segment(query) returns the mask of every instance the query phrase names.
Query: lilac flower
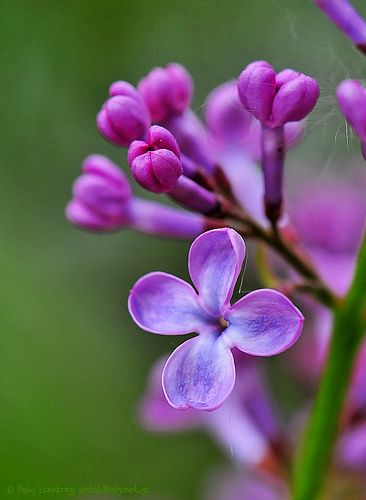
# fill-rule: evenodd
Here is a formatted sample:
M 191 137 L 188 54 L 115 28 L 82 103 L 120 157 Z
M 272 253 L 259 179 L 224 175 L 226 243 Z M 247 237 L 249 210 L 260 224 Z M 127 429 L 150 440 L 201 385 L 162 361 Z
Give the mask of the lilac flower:
M 84 229 L 99 231 L 110 231 L 126 227 L 130 227 L 143 232 L 159 235 L 181 238 L 193 238 L 205 230 L 205 220 L 200 215 L 169 207 L 153 202 L 144 200 L 134 196 L 130 186 L 123 172 L 109 159 L 100 155 L 91 155 L 85 159 L 82 169 L 82 174 L 73 184 L 73 198 L 66 207 L 66 218 L 74 224 Z
M 135 141 L 131 143 L 128 152 L 128 161 L 133 175 L 136 181 L 143 187 L 151 192 L 160 193 L 169 192 L 175 185 L 178 179 L 183 174 L 183 168 L 180 159 L 180 151 L 175 139 L 169 131 L 162 127 L 154 125 L 150 128 L 147 134 L 146 141 Z
M 313 78 L 291 69 L 287 69 L 283 70 L 277 74 L 269 63 L 265 61 L 255 61 L 247 66 L 241 74 L 238 83 L 238 91 L 239 97 L 245 109 L 254 115 L 262 124 L 272 128 L 278 127 L 288 122 L 297 121 L 301 120 L 307 116 L 314 107 L 319 96 L 319 87 L 317 83 Z
M 139 92 L 131 85 L 128 82 L 120 81 L 111 85 L 110 90 L 111 97 L 105 102 L 97 116 L 97 127 L 100 133 L 109 141 L 118 146 L 126 147 L 134 140 L 143 138 L 151 122 L 150 116 L 147 108 Z
M 198 332 L 198 336 L 190 339 L 175 350 L 166 363 L 162 378 L 164 391 L 168 401 L 175 409 L 193 408 L 213 410 L 219 407 L 231 393 L 235 380 L 235 367 L 231 349 L 235 347 L 246 353 L 259 356 L 270 356 L 286 350 L 297 340 L 301 332 L 304 318 L 298 309 L 282 293 L 267 289 L 251 292 L 231 306 L 230 301 L 245 255 L 244 241 L 234 230 L 226 228 L 205 232 L 193 242 L 189 255 L 189 272 L 198 293 L 187 283 L 169 274 L 157 272 L 148 274 L 137 281 L 130 294 L 129 301 L 129 311 L 135 322 L 142 328 L 153 333 L 177 335 Z
M 316 5 L 321 9 L 342 32 L 352 40 L 352 41 L 359 50 L 364 53 L 366 52 L 366 22 L 348 0 L 315 0 Z
M 344 116 L 360 139 L 361 143 L 361 150 L 364 157 L 366 160 L 366 90 L 359 80 L 346 80 L 339 84 L 336 92 L 338 104 Z
M 285 151 L 286 142 L 284 125 L 290 122 L 296 122 L 305 118 L 314 107 L 319 96 L 319 87 L 316 81 L 310 77 L 290 69 L 286 69 L 277 74 L 269 63 L 265 61 L 255 61 L 247 66 L 241 74 L 238 83 L 238 95 L 245 109 L 261 122 L 262 126 L 261 141 L 261 154 L 264 183 L 264 202 L 266 215 L 273 225 L 276 225 L 282 213 L 283 207 L 283 186 Z
M 146 103 L 151 115 L 153 121 L 157 123 L 163 123 L 171 117 L 182 113 L 189 106 L 193 89 L 193 85 L 191 77 L 185 68 L 179 64 L 175 63 L 171 63 L 164 68 L 155 68 L 144 78 L 138 83 L 138 89 Z

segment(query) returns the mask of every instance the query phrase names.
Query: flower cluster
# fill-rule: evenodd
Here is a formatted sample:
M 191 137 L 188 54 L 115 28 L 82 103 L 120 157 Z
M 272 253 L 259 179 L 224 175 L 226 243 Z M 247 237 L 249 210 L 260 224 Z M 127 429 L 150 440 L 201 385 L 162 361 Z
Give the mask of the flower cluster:
M 237 78 L 219 85 L 206 98 L 203 121 L 190 107 L 193 96 L 193 80 L 185 68 L 175 63 L 151 70 L 136 86 L 120 80 L 109 87 L 109 96 L 96 117 L 100 135 L 124 151 L 131 178 L 146 191 L 180 204 L 180 208 L 136 196 L 125 173 L 107 157 L 92 154 L 83 161 L 82 173 L 73 184 L 73 196 L 66 208 L 66 218 L 81 229 L 108 232 L 128 227 L 146 233 L 190 240 L 188 267 L 192 285 L 165 272 L 152 272 L 140 278 L 131 289 L 127 307 L 133 320 L 142 330 L 161 335 L 194 335 L 154 366 L 139 412 L 141 423 L 151 431 L 172 432 L 195 428 L 206 429 L 246 472 L 239 476 L 227 473 L 207 491 L 210 499 L 229 500 L 240 498 L 281 499 L 289 497 L 288 476 L 309 406 L 307 395 L 302 396 L 303 407 L 283 422 L 266 381 L 267 365 L 263 359 L 287 351 L 281 373 L 313 391 L 327 358 L 334 320 L 332 313 L 347 304 L 366 217 L 366 171 L 350 168 L 345 176 L 334 175 L 316 184 L 311 181 L 310 168 L 290 174 L 285 184 L 285 154 L 306 135 L 306 119 L 316 105 L 321 90 L 315 78 L 288 67 L 278 72 L 266 61 L 258 60 L 248 64 Z M 335 419 L 340 419 L 340 432 L 336 442 L 334 466 L 335 475 L 346 469 L 359 483 L 366 468 L 366 342 L 361 340 L 343 410 L 336 408 Z M 341 81 L 335 93 L 340 110 L 360 139 L 362 155 L 366 158 L 366 91 L 359 80 Z M 366 52 L 366 24 L 347 0 L 315 0 L 315 2 L 361 51 Z M 246 260 L 245 240 L 253 239 L 257 268 L 266 288 L 254 290 L 233 301 L 236 285 Z M 358 327 L 366 329 L 366 324 L 359 320 Z M 348 488 L 349 475 L 342 479 Z

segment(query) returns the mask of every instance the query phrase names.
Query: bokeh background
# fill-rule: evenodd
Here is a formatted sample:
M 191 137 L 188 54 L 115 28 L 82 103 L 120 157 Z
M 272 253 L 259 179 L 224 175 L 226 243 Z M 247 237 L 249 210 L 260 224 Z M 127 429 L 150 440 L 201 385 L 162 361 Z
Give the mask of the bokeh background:
M 345 77 L 364 77 L 366 63 L 308 0 L 175 0 L 62 0 L 2 0 L 0 7 L 1 128 L 0 171 L 0 465 L 0 497 L 5 498 L 9 488 L 19 485 L 77 487 L 92 485 L 149 487 L 154 498 L 173 499 L 199 499 L 205 479 L 213 467 L 226 461 L 210 438 L 197 432 L 172 436 L 151 435 L 141 429 L 136 418 L 136 408 L 144 388 L 149 367 L 161 354 L 170 352 L 179 340 L 150 335 L 139 330 L 130 319 L 125 305 L 129 289 L 139 276 L 153 270 L 162 270 L 186 277 L 186 256 L 189 242 L 168 241 L 126 231 L 111 235 L 91 235 L 75 230 L 65 221 L 63 213 L 73 179 L 79 174 L 81 160 L 91 152 L 105 153 L 126 169 L 125 152 L 106 143 L 96 132 L 95 116 L 107 94 L 109 83 L 120 78 L 136 83 L 151 67 L 177 60 L 188 68 L 195 81 L 194 109 L 201 113 L 207 94 L 216 85 L 237 76 L 250 60 L 266 58 L 278 69 L 289 66 L 318 77 L 322 90 L 321 99 L 309 122 L 309 133 L 305 143 L 290 154 L 289 160 L 305 169 L 314 164 L 320 177 L 337 165 L 347 165 L 358 142 L 348 135 L 334 101 L 334 85 Z M 363 2 L 353 2 L 365 13 Z

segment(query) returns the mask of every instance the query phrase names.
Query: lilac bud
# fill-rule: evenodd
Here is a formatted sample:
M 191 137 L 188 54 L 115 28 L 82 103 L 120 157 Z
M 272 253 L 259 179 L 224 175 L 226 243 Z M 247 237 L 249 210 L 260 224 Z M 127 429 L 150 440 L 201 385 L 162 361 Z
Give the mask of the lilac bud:
M 361 52 L 366 53 L 366 22 L 348 0 L 315 0 L 315 3 L 330 19 L 347 37 L 349 37 L 356 46 Z
M 139 101 L 143 101 L 143 100 L 141 95 L 135 87 L 128 82 L 124 81 L 116 81 L 111 84 L 109 88 L 109 95 L 112 97 L 119 95 L 124 96 L 128 96 L 133 98 Z
M 172 63 L 163 68 L 155 68 L 144 78 L 138 83 L 138 89 L 143 97 L 151 115 L 153 122 L 162 123 L 173 116 L 181 113 L 189 106 L 191 98 L 193 85 L 191 77 L 184 67 L 176 63 Z
M 276 73 L 270 64 L 265 61 L 255 61 L 247 66 L 241 74 L 238 83 L 238 91 L 239 97 L 245 109 L 252 113 L 259 121 L 267 123 L 270 119 L 273 101 L 276 91 Z
M 360 81 L 354 80 L 346 80 L 339 84 L 336 93 L 338 104 L 346 120 L 347 120 L 361 140 L 362 144 L 366 142 L 366 90 L 362 85 Z
M 312 78 L 300 73 L 297 77 L 292 77 L 280 87 L 274 98 L 272 108 L 272 115 L 271 120 L 274 126 L 279 126 L 288 122 L 299 121 L 306 117 L 313 109 L 319 96 L 319 87 L 316 81 Z
M 267 62 L 263 61 L 258 61 L 249 64 L 239 77 L 238 88 L 238 93 L 244 107 L 256 117 L 263 125 L 274 128 L 293 121 L 300 121 L 311 112 L 314 107 L 319 96 L 319 87 L 316 81 L 310 77 L 290 69 L 286 69 L 277 74 Z
M 237 88 L 235 80 L 222 84 L 211 92 L 207 99 L 207 105 L 205 111 L 205 119 L 209 129 L 216 141 L 226 143 L 235 143 L 238 141 L 242 141 L 249 130 L 250 126 L 253 121 L 251 114 L 243 108 L 239 100 Z
M 73 198 L 66 207 L 66 217 L 74 224 L 83 228 L 100 231 L 105 231 L 112 230 L 130 223 L 129 205 L 132 198 L 132 192 L 129 184 L 123 173 L 114 163 L 104 156 L 98 155 L 91 155 L 85 159 L 82 169 L 83 174 L 74 182 L 73 189 Z
M 109 141 L 119 146 L 126 147 L 134 140 L 143 138 L 150 123 L 150 119 L 148 111 L 143 101 L 138 95 L 136 90 L 136 95 L 124 84 L 124 95 L 117 94 L 107 100 L 100 111 L 97 116 L 97 127 L 100 133 Z M 116 84 L 112 84 L 110 91 L 113 95 L 117 90 L 122 91 L 120 84 L 127 82 L 116 82 Z
M 167 130 L 162 127 L 156 125 L 151 127 L 147 135 L 147 141 L 134 141 L 130 146 L 128 153 L 128 161 L 134 178 L 140 185 L 149 191 L 157 193 L 163 193 L 168 192 L 174 187 L 177 182 L 178 178 L 182 175 L 183 169 L 181 161 L 179 148 L 172 134 Z

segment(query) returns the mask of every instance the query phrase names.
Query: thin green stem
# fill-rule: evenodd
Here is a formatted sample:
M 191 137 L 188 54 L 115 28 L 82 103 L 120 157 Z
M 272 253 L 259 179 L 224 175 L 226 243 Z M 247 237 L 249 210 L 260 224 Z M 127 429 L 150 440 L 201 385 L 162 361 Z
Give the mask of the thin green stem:
M 333 444 L 336 438 L 343 406 L 354 362 L 365 328 L 366 286 L 366 236 L 365 237 L 359 255 L 355 276 L 348 294 L 343 302 L 335 307 L 334 314 L 334 323 L 329 355 L 318 393 L 314 404 L 307 431 L 302 442 L 295 466 L 294 487 L 294 500 L 314 500 L 318 498 L 322 488 L 331 456 Z

